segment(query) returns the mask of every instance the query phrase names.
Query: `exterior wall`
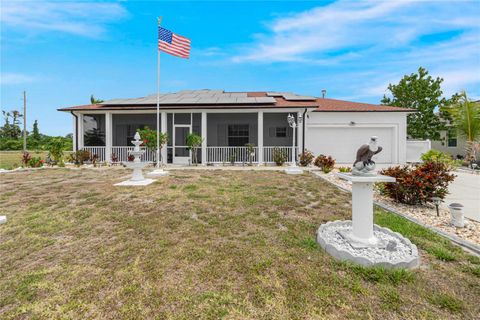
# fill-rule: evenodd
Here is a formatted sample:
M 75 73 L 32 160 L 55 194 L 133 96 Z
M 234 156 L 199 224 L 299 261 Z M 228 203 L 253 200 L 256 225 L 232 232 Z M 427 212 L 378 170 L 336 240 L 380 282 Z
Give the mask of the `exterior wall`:
M 264 146 L 292 146 L 293 130 L 288 124 L 287 119 L 288 113 L 270 113 L 264 112 L 264 128 L 263 132 L 264 140 Z M 276 137 L 276 133 L 275 131 L 277 127 L 285 127 L 287 131 L 286 132 L 286 137 Z
M 354 161 L 356 151 L 361 144 L 368 142 L 371 135 L 377 135 L 379 138 L 379 144 L 385 149 L 377 156 L 381 159 L 388 159 L 387 163 L 406 163 L 406 113 L 400 112 L 309 112 L 306 117 L 305 148 L 318 153 L 328 154 L 341 159 L 338 163 L 350 164 Z M 318 135 L 319 131 L 323 134 Z
M 444 152 L 450 154 L 454 157 L 456 158 L 459 156 L 463 157 L 465 154 L 466 143 L 466 139 L 457 135 L 457 146 L 455 147 L 449 147 L 448 144 L 447 132 L 443 131 L 442 133 L 441 131 L 441 140 L 439 141 L 432 141 L 431 145 L 433 149 Z

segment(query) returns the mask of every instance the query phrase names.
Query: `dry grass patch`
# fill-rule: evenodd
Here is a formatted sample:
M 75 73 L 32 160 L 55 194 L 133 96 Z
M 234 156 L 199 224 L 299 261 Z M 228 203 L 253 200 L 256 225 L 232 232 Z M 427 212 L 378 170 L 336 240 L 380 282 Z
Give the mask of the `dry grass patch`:
M 378 212 L 377 223 L 397 227 L 421 248 L 423 267 L 413 271 L 389 271 L 377 268 L 368 269 L 336 261 L 322 251 L 315 242 L 315 231 L 322 222 L 350 217 L 349 195 L 308 174 L 301 177 L 268 171 L 177 171 L 147 187 L 132 188 L 112 186 L 129 174 L 124 169 L 83 170 L 51 169 L 32 172 L 21 172 L 1 176 L 0 204 L 10 221 L 0 227 L 0 312 L 5 319 L 29 318 L 182 319 L 271 319 L 352 318 L 405 319 L 428 318 L 459 319 L 472 318 L 479 313 L 480 283 L 478 272 L 479 261 L 403 220 L 398 221 L 387 213 Z M 434 245 L 455 255 L 455 260 L 441 259 L 435 255 Z

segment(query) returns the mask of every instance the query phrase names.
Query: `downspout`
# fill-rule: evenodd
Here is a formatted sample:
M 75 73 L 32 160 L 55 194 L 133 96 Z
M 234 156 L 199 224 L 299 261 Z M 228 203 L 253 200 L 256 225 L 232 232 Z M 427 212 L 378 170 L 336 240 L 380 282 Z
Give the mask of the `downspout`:
M 78 151 L 78 116 L 73 113 L 75 112 L 71 111 L 70 110 L 71 114 L 75 117 L 75 150 L 74 150 L 75 152 Z
M 305 116 L 307 112 L 307 109 L 305 109 L 302 116 L 303 117 L 302 128 L 302 153 L 306 152 L 305 151 L 305 126 L 306 120 Z

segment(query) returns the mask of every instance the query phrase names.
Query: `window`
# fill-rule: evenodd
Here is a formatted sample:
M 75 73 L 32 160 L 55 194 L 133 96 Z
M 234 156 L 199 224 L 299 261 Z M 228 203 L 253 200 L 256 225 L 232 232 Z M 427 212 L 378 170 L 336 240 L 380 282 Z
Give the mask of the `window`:
M 447 134 L 447 146 L 450 147 L 457 147 L 457 136 L 455 131 L 453 130 L 449 130 Z
M 234 125 L 228 125 L 228 145 L 231 146 L 244 146 L 244 145 L 249 143 L 249 125 L 247 124 L 236 124 Z
M 83 116 L 84 134 L 84 146 L 105 146 L 105 115 L 101 114 L 96 115 L 92 114 L 88 115 L 87 114 Z
M 287 137 L 287 128 L 285 127 L 276 127 L 275 130 L 275 135 L 278 139 L 279 138 Z

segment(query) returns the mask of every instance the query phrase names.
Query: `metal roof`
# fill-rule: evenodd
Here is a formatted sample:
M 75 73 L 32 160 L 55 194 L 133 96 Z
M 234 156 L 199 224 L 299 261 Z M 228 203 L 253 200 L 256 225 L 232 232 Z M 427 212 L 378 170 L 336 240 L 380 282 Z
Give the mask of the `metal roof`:
M 286 100 L 291 101 L 313 101 L 317 99 L 316 97 L 311 96 L 307 96 L 299 95 L 289 92 L 267 92 L 266 95 L 270 97 L 282 97 Z
M 246 92 L 225 92 L 222 90 L 186 90 L 175 93 L 160 94 L 159 102 L 164 105 L 187 104 L 261 104 L 274 103 L 277 101 L 272 97 L 249 97 Z M 108 100 L 102 103 L 104 105 L 148 105 L 157 103 L 157 94 L 153 94 L 145 97 L 125 99 L 116 99 Z

